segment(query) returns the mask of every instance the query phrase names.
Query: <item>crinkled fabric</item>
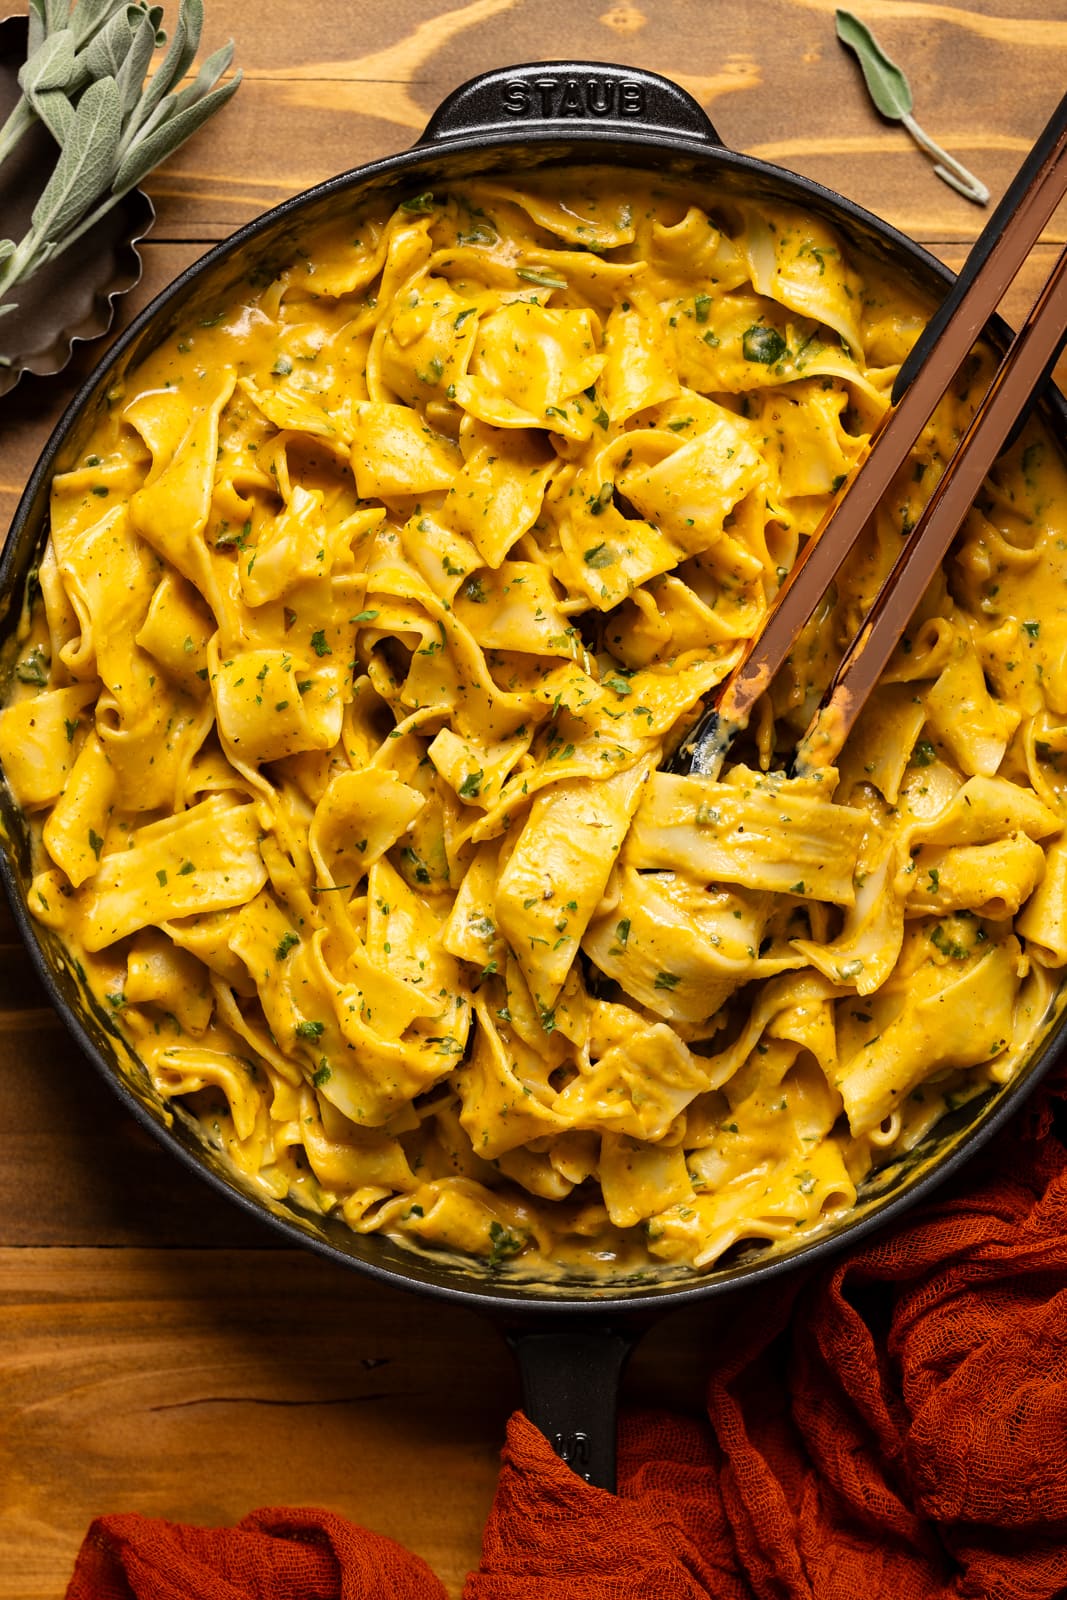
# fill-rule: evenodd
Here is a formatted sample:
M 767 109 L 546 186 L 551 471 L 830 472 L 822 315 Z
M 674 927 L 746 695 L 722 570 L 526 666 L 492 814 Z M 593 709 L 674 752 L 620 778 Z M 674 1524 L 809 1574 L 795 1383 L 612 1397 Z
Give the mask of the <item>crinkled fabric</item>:
M 577 1478 L 524 1415 L 512 1417 L 479 1568 L 466 1582 L 462 1600 L 876 1600 L 1041 1600 L 1067 1593 L 1067 1150 L 1055 1128 L 1066 1094 L 1062 1082 L 1047 1090 L 943 1197 L 829 1266 L 748 1296 L 725 1336 L 717 1334 L 704 1419 L 649 1413 L 622 1420 L 618 1498 Z M 105 1517 L 92 1524 L 67 1600 L 353 1600 L 357 1595 L 439 1600 L 445 1589 L 418 1558 L 328 1511 L 258 1511 L 233 1530 L 183 1528 L 134 1516 Z
M 132 1514 L 107 1515 L 94 1520 L 83 1543 L 67 1593 L 67 1600 L 386 1600 L 446 1600 L 446 1590 L 422 1560 L 388 1538 L 357 1526 L 327 1509 L 261 1509 L 244 1518 L 237 1527 L 205 1529 Z

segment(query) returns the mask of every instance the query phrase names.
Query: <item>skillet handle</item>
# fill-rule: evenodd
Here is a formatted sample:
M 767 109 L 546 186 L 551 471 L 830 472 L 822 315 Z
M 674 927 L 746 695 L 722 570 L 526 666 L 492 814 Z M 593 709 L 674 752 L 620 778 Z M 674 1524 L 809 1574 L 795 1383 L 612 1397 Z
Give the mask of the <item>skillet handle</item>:
M 641 69 L 578 61 L 524 64 L 492 70 L 474 77 L 447 96 L 431 118 L 418 143 L 423 145 L 458 139 L 484 141 L 486 137 L 519 127 L 542 138 L 549 128 L 566 135 L 593 128 L 602 132 L 659 137 L 665 134 L 682 135 L 705 144 L 724 144 L 701 106 L 689 93 L 664 77 Z
M 575 1329 L 507 1328 L 503 1333 L 517 1360 L 521 1379 L 523 1407 L 528 1417 L 545 1435 L 558 1456 L 589 1483 L 614 1492 L 616 1484 L 616 1435 L 618 1391 L 623 1369 L 644 1328 L 631 1326 L 624 1328 L 599 1324 Z

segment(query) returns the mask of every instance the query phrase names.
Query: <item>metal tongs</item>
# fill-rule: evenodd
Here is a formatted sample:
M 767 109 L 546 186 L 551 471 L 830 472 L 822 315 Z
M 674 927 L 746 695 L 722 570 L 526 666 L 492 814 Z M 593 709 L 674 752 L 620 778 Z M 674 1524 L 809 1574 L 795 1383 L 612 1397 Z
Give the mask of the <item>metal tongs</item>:
M 961 274 L 897 374 L 889 409 L 865 457 L 800 555 L 778 593 L 763 626 L 720 687 L 714 701 L 667 762 L 667 770 L 715 778 L 735 737 L 747 727 L 753 708 L 787 658 L 797 638 L 868 522 L 945 390 L 974 345 L 1067 188 L 1067 99 L 1065 95 L 973 248 Z M 798 746 L 790 770 L 796 774 L 833 764 L 1000 450 L 1019 425 L 1032 394 L 1051 374 L 1067 329 L 1067 249 L 1065 245 L 1033 309 L 999 365 L 985 395 L 861 627 L 848 646 L 817 711 Z

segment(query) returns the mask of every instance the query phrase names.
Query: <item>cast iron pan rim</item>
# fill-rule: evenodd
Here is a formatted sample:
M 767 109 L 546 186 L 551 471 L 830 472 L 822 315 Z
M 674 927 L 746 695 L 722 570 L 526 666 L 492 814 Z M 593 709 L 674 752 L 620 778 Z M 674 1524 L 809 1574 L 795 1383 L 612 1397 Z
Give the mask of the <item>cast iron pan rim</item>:
M 319 201 L 355 190 L 361 185 L 435 163 L 435 158 L 462 153 L 488 154 L 498 149 L 526 148 L 533 144 L 588 147 L 627 146 L 658 156 L 666 151 L 776 182 L 878 236 L 882 242 L 906 254 L 948 286 L 956 275 L 921 245 L 853 201 L 807 177 L 708 140 L 669 132 L 657 133 L 568 125 L 564 134 L 551 127 L 493 129 L 491 139 L 474 132 L 424 144 L 337 175 L 280 203 L 231 234 L 186 268 L 152 299 L 118 338 L 83 383 L 58 421 L 34 468 L 15 513 L 0 565 L 0 594 L 6 589 L 18 534 L 31 513 L 33 499 L 50 474 L 66 437 L 102 382 L 154 322 L 162 310 L 217 265 L 275 227 Z M 1000 317 L 993 323 L 1002 335 L 1007 330 Z
M 731 1275 L 601 1296 L 591 1289 L 577 1297 L 547 1286 L 488 1279 L 474 1287 L 456 1283 L 459 1273 L 421 1253 L 412 1253 L 410 1270 L 383 1265 L 348 1252 L 267 1209 L 266 1205 L 213 1169 L 148 1110 L 87 1033 L 80 1017 L 59 990 L 23 900 L 8 848 L 0 848 L 0 871 L 18 929 L 47 994 L 79 1047 L 135 1120 L 199 1178 L 286 1240 L 388 1286 L 423 1293 L 483 1312 L 497 1310 L 511 1321 L 555 1323 L 559 1317 L 603 1320 L 666 1310 L 768 1281 L 846 1250 L 917 1203 L 972 1158 L 1017 1111 L 1021 1096 L 1009 1085 L 1000 1104 L 948 1154 L 898 1196 L 875 1206 L 870 1214 L 780 1256 L 771 1256 L 734 1268 Z M 467 152 L 489 157 L 499 151 L 547 144 L 595 160 L 597 149 L 628 147 L 657 159 L 669 153 L 780 185 L 788 201 L 815 203 L 819 211 L 858 228 L 946 285 L 955 275 L 919 244 L 862 207 L 813 180 L 724 147 L 714 139 L 673 132 L 569 124 L 507 127 L 442 137 L 338 175 L 281 203 L 235 232 L 178 275 L 131 323 L 73 397 L 36 463 L 13 520 L 0 567 L 0 597 L 12 588 L 19 536 L 32 515 L 70 430 L 128 351 L 135 346 L 163 310 L 225 259 L 314 204 L 382 178 L 399 177 Z M 1017 1086 L 1027 1094 L 1067 1045 L 1062 1031 L 1047 1038 Z M 1061 424 L 1067 419 L 1067 402 L 1050 386 L 1051 404 Z M 997 317 L 991 326 L 1003 336 L 1006 325 Z M 698 184 L 701 175 L 694 169 L 687 181 Z

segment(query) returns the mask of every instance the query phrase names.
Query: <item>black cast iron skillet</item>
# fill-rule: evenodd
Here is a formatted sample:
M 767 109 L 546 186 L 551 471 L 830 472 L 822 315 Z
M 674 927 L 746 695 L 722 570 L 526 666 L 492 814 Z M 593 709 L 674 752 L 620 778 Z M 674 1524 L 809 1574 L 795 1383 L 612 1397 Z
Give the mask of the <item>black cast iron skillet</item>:
M 991 1138 L 1066 1046 L 1051 1025 L 1011 1084 L 989 1091 L 948 1115 L 908 1158 L 871 1176 L 854 1211 L 829 1231 L 787 1251 L 752 1247 L 700 1277 L 676 1268 L 655 1268 L 620 1278 L 523 1279 L 513 1270 L 411 1248 L 379 1235 L 359 1236 L 340 1223 L 267 1198 L 232 1171 L 183 1110 L 161 1103 L 136 1056 L 88 995 L 76 964 L 26 910 L 31 851 L 25 823 L 5 783 L 0 786 L 0 869 L 18 925 L 51 998 L 77 1042 L 137 1120 L 217 1189 L 293 1241 L 374 1279 L 481 1310 L 499 1323 L 520 1360 L 525 1408 L 566 1461 L 591 1482 L 613 1487 L 615 1398 L 619 1376 L 632 1345 L 653 1314 L 761 1284 L 855 1242 L 920 1199 Z M 47 534 L 50 478 L 77 458 L 98 414 L 126 372 L 181 324 L 225 304 L 247 280 L 275 274 L 318 223 L 383 191 L 402 197 L 475 174 L 528 172 L 592 162 L 685 178 L 697 197 L 707 185 L 751 199 L 792 202 L 833 222 L 863 253 L 888 262 L 936 302 L 952 277 L 933 257 L 868 212 L 812 182 L 725 148 L 698 103 L 675 85 L 648 72 L 570 61 L 501 69 L 474 79 L 444 100 L 415 148 L 338 177 L 290 200 L 241 230 L 185 272 L 139 316 L 75 397 L 38 462 L 19 506 L 0 566 L 0 657 L 10 674 L 26 586 Z M 1053 392 L 1050 421 L 1062 436 L 1067 405 Z

